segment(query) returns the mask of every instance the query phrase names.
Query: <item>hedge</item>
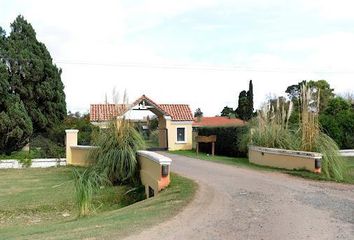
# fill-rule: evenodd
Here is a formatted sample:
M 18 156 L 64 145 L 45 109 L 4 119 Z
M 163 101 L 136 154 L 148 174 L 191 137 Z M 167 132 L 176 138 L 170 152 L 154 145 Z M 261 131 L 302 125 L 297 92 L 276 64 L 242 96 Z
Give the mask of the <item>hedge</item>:
M 209 127 L 195 128 L 194 131 L 198 132 L 198 136 L 204 136 L 217 135 L 217 140 L 215 146 L 215 155 L 221 155 L 235 157 L 247 157 L 247 151 L 241 147 L 241 141 L 243 134 L 247 133 L 248 127 L 246 126 L 234 126 L 232 127 Z M 199 147 L 201 152 L 205 152 L 210 153 L 211 151 L 211 143 L 200 143 Z

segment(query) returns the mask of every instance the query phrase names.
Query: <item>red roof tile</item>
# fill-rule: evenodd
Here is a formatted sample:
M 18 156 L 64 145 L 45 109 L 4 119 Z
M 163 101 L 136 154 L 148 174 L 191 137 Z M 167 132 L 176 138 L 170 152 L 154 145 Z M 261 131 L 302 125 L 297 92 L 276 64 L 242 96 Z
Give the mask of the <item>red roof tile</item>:
M 242 126 L 246 124 L 247 122 L 237 118 L 232 118 L 217 116 L 219 117 L 203 117 L 198 120 L 198 118 L 195 118 L 193 123 L 193 127 L 209 127 L 228 126 Z
M 194 118 L 190 109 L 189 105 L 183 104 L 159 104 L 160 107 L 171 116 L 172 120 L 181 121 L 193 121 L 194 119 Z
M 126 107 L 126 105 L 122 104 L 91 104 L 90 107 L 90 121 L 94 121 L 97 122 L 102 121 L 106 121 L 110 120 L 114 117 L 120 115 L 121 115 L 121 113 L 125 111 Z
M 123 104 L 91 104 L 90 109 L 90 121 L 96 122 L 103 121 L 109 121 L 114 117 L 122 115 L 138 104 L 142 101 L 145 100 L 149 105 L 154 107 L 157 111 L 162 113 L 163 115 L 170 116 L 172 120 L 179 121 L 193 121 L 194 119 L 191 111 L 189 106 L 185 104 L 158 104 L 153 101 L 149 98 L 144 95 L 138 99 L 128 106 Z

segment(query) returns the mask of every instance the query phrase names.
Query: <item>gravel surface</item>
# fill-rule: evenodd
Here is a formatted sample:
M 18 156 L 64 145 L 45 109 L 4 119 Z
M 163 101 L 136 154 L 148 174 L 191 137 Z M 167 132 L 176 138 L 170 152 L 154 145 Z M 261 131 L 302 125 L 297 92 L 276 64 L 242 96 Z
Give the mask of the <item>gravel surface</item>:
M 354 239 L 354 186 L 336 183 L 311 181 L 273 172 L 263 172 L 210 162 L 195 159 L 166 153 L 161 153 L 172 159 L 172 171 L 195 180 L 199 186 L 195 199 L 180 213 L 170 220 L 138 234 L 130 236 L 129 239 L 257 239 Z

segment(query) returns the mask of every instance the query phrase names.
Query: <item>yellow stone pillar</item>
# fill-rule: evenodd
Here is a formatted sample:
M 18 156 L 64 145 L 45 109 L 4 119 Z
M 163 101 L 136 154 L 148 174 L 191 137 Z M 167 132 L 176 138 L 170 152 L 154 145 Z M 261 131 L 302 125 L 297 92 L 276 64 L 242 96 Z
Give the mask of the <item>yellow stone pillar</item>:
M 71 146 L 77 146 L 78 142 L 78 134 L 79 130 L 73 129 L 67 129 L 66 131 L 65 129 L 66 135 L 66 161 L 68 165 L 71 165 L 72 163 L 72 159 Z

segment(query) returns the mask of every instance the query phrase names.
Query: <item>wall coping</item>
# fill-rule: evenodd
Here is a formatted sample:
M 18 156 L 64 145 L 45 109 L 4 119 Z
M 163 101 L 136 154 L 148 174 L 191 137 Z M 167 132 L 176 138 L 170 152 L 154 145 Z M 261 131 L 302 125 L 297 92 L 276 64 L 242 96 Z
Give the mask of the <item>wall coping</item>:
M 31 162 L 45 162 L 60 161 L 66 161 L 66 158 L 43 158 L 41 159 L 31 159 Z M 17 161 L 20 162 L 20 160 L 18 159 L 2 159 L 1 161 L 0 159 L 0 164 L 1 162 L 5 163 Z
M 66 129 L 65 132 L 68 133 L 77 133 L 80 131 L 76 129 Z
M 99 147 L 95 146 L 83 145 L 76 145 L 74 146 L 70 146 L 70 148 L 75 149 L 86 149 L 84 150 L 89 149 L 94 149 Z
M 263 152 L 281 155 L 292 156 L 300 156 L 306 158 L 318 159 L 322 159 L 322 154 L 320 153 L 303 151 L 299 151 L 282 149 L 274 148 L 270 148 L 255 146 L 249 146 L 249 150 L 257 151 L 259 152 Z
M 160 154 L 154 152 L 142 150 L 140 150 L 136 153 L 140 156 L 146 157 L 147 158 L 157 163 L 165 165 L 170 165 L 172 161 L 171 159 Z

